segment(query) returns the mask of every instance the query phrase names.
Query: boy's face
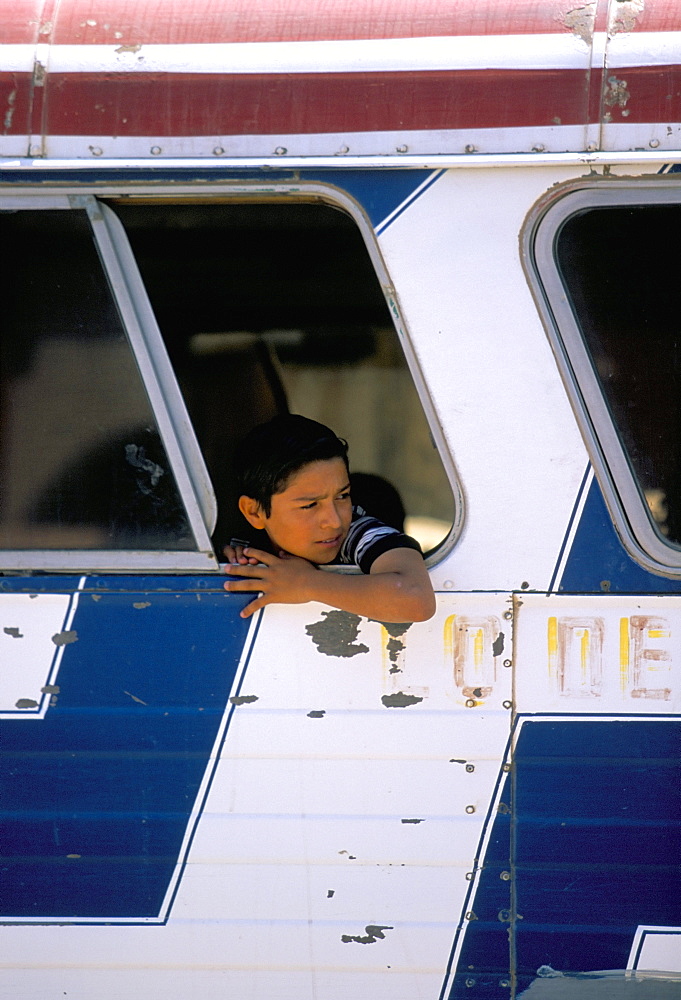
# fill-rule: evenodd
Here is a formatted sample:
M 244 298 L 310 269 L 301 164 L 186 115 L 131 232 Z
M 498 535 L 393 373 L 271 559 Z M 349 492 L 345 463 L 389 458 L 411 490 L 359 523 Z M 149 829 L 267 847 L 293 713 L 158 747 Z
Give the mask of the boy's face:
M 336 557 L 349 529 L 352 516 L 349 480 L 345 464 L 340 457 L 309 463 L 292 475 L 284 491 L 272 495 L 270 516 L 266 517 L 260 507 L 248 498 L 242 497 L 239 505 L 252 526 L 265 529 L 276 551 L 281 550 L 319 564 L 329 563 Z M 240 503 L 248 500 L 251 506 Z

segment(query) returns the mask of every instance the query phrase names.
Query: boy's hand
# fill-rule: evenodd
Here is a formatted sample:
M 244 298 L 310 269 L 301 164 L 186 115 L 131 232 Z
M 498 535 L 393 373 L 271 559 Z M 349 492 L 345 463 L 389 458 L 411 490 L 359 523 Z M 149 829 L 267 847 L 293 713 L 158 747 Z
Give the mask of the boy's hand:
M 317 569 L 305 559 L 282 552 L 278 556 L 249 547 L 240 552 L 241 562 L 238 554 L 236 564 L 225 567 L 225 572 L 232 576 L 237 576 L 243 578 L 238 580 L 230 580 L 224 583 L 224 589 L 230 592 L 261 592 L 260 596 L 241 611 L 241 617 L 246 618 L 270 603 L 283 603 L 290 604 L 305 603 L 314 599 L 312 591 L 317 573 Z M 225 555 L 230 547 L 226 546 Z
M 249 558 L 244 555 L 245 548 L 248 547 L 247 543 L 239 543 L 235 540 L 229 544 L 225 545 L 223 549 L 223 553 L 227 563 L 234 565 L 257 565 L 258 559 L 251 557 Z

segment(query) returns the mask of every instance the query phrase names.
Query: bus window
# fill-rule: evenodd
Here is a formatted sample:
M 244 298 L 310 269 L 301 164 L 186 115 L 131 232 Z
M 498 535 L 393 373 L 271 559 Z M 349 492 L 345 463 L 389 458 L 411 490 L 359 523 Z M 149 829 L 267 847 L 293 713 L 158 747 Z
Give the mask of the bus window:
M 681 204 L 637 204 L 591 208 L 570 216 L 561 227 L 556 242 L 556 256 L 560 275 L 582 334 L 597 379 L 653 527 L 659 539 L 678 548 L 681 544 L 681 331 L 679 318 L 677 261 L 669 248 L 669 237 L 681 224 Z
M 116 204 L 112 206 L 124 226 L 183 393 L 217 495 L 219 520 L 213 537 L 217 553 L 232 535 L 240 535 L 230 464 L 235 442 L 254 425 L 286 409 L 324 422 L 349 441 L 352 471 L 364 474 L 353 483 L 354 499 L 385 521 L 404 505 L 407 531 L 417 537 L 425 551 L 434 549 L 448 534 L 454 517 L 452 492 L 371 261 L 358 228 L 349 215 L 323 203 L 270 203 L 256 204 Z
M 0 321 L 0 455 L 2 486 L 0 505 L 0 547 L 5 550 L 194 550 L 196 545 L 141 378 L 98 255 L 87 214 L 80 210 L 13 211 L 0 214 L 0 238 L 4 252 L 0 286 L 3 306 Z

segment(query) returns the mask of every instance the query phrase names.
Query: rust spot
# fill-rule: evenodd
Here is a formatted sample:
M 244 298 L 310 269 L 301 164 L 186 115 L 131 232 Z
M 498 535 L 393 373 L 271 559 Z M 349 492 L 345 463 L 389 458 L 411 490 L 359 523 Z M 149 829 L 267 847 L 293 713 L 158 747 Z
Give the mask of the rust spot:
M 407 694 L 403 692 L 399 692 L 389 695 L 384 695 L 381 699 L 384 706 L 389 708 L 396 707 L 407 707 L 423 701 L 423 698 L 415 695 Z
M 366 925 L 365 930 L 365 935 L 347 935 L 345 934 L 341 936 L 341 941 L 345 943 L 351 943 L 370 944 L 375 943 L 378 939 L 384 940 L 385 936 L 384 932 L 388 930 L 395 929 L 391 926 L 387 925 Z
M 361 620 L 359 616 L 341 610 L 333 610 L 328 612 L 321 612 L 326 621 L 320 621 L 306 626 L 306 632 L 310 637 L 321 653 L 329 656 L 350 657 L 363 653 L 369 652 L 369 647 L 362 643 L 356 643 Z

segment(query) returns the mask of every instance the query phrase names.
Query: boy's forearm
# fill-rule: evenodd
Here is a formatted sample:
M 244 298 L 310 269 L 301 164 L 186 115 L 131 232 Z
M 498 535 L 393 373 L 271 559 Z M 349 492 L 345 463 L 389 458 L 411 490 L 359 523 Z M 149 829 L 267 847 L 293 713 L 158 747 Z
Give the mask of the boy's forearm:
M 320 571 L 314 577 L 312 599 L 361 616 L 389 622 L 415 622 L 428 620 L 435 612 L 435 600 L 430 581 L 424 568 L 423 576 L 391 572 L 383 572 L 362 576 L 341 574 L 336 572 Z

